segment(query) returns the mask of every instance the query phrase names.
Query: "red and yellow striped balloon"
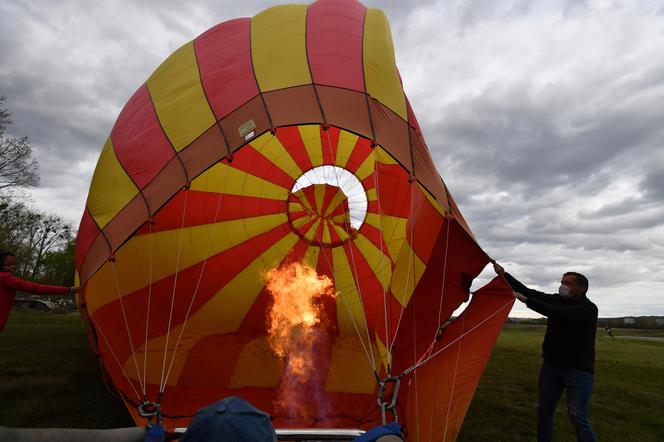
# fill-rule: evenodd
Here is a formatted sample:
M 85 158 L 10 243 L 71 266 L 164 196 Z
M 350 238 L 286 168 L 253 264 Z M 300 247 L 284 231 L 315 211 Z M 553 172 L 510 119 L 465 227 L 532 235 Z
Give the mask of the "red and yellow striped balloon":
M 455 437 L 498 332 L 511 306 L 511 292 L 499 279 L 475 293 L 465 313 L 445 327 L 450 316 L 469 296 L 470 284 L 488 262 L 436 170 L 402 86 L 396 66 L 389 25 L 383 13 L 353 0 L 319 0 L 310 5 L 287 5 L 270 8 L 253 17 L 221 23 L 175 51 L 132 96 L 120 114 L 103 149 L 94 173 L 77 240 L 77 272 L 84 289 L 80 304 L 105 368 L 138 423 L 144 422 L 136 407 L 143 401 L 158 403 L 168 428 L 185 426 L 197 409 L 225 396 L 239 395 L 272 414 L 277 427 L 369 427 L 381 421 L 376 402 L 377 378 L 399 374 L 421 362 L 403 381 L 397 404 L 413 441 Z M 308 419 L 281 413 L 274 407 L 285 365 L 267 346 L 266 313 L 269 303 L 264 271 L 291 262 L 302 262 L 331 279 L 339 296 L 324 302 L 329 340 L 318 359 L 319 396 L 328 406 L 313 405 L 317 415 Z

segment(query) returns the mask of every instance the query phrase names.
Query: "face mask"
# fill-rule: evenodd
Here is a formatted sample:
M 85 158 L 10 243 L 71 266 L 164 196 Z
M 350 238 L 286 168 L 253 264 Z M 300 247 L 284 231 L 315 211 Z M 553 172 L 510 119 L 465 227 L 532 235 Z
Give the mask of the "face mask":
M 565 299 L 568 299 L 572 297 L 569 287 L 562 285 L 559 286 L 558 292 L 561 297 Z

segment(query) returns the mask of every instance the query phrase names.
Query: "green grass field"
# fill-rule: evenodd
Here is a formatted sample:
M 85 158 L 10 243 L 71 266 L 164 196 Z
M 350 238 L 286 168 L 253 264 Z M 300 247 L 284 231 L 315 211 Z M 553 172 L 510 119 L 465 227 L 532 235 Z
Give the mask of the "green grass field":
M 12 315 L 5 331 L 0 334 L 0 426 L 17 427 L 58 427 L 107 428 L 133 425 L 123 405 L 106 390 L 101 378 L 96 360 L 89 349 L 84 328 L 78 316 L 41 313 L 17 312 Z M 627 336 L 664 336 L 663 331 L 614 329 L 615 341 L 609 340 L 602 330 L 598 330 L 595 388 L 591 406 L 591 420 L 600 441 L 664 441 L 664 342 L 633 340 Z M 540 361 L 539 351 L 545 327 L 507 325 L 501 334 L 469 410 L 458 441 L 535 441 L 536 384 Z M 557 441 L 575 441 L 573 430 L 567 419 L 563 397 L 557 413 Z

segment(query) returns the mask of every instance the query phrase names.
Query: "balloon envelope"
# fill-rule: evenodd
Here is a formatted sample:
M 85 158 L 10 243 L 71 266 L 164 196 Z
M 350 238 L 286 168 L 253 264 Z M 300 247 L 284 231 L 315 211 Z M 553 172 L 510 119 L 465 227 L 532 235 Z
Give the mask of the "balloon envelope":
M 389 24 L 384 14 L 353 0 L 320 0 L 309 5 L 287 5 L 270 8 L 253 17 L 221 23 L 175 51 L 132 96 L 120 114 L 99 157 L 77 239 L 77 272 L 84 287 L 81 308 L 105 367 L 138 424 L 144 421 L 137 408 L 142 401 L 158 402 L 168 428 L 184 427 L 198 409 L 225 396 L 238 395 L 271 414 L 277 427 L 337 427 L 368 428 L 380 422 L 380 411 L 376 404 L 377 378 L 405 373 L 395 405 L 413 440 L 455 438 L 496 338 L 513 302 L 509 288 L 498 279 L 476 292 L 463 314 L 450 323 L 450 315 L 470 297 L 470 284 L 490 260 L 478 245 L 436 170 L 397 71 Z M 304 414 L 277 406 L 288 371 L 288 357 L 278 357 L 270 346 L 268 315 L 273 302 L 266 287 L 266 270 L 302 262 L 332 281 L 337 295 L 317 302 L 324 319 L 318 324 L 315 351 L 310 355 L 315 367 L 304 388 L 308 394 L 297 399 L 309 411 Z

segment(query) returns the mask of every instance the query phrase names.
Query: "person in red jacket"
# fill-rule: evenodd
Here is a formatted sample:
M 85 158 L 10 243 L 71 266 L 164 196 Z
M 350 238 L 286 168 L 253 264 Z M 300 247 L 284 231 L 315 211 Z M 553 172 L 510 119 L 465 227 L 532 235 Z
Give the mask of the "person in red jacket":
M 18 278 L 13 275 L 15 269 L 16 261 L 15 255 L 11 252 L 3 250 L 0 254 L 0 332 L 3 331 L 8 320 L 9 314 L 13 306 L 15 296 L 17 291 L 35 294 L 58 295 L 77 293 L 80 287 L 72 287 L 54 286 L 35 283 Z

